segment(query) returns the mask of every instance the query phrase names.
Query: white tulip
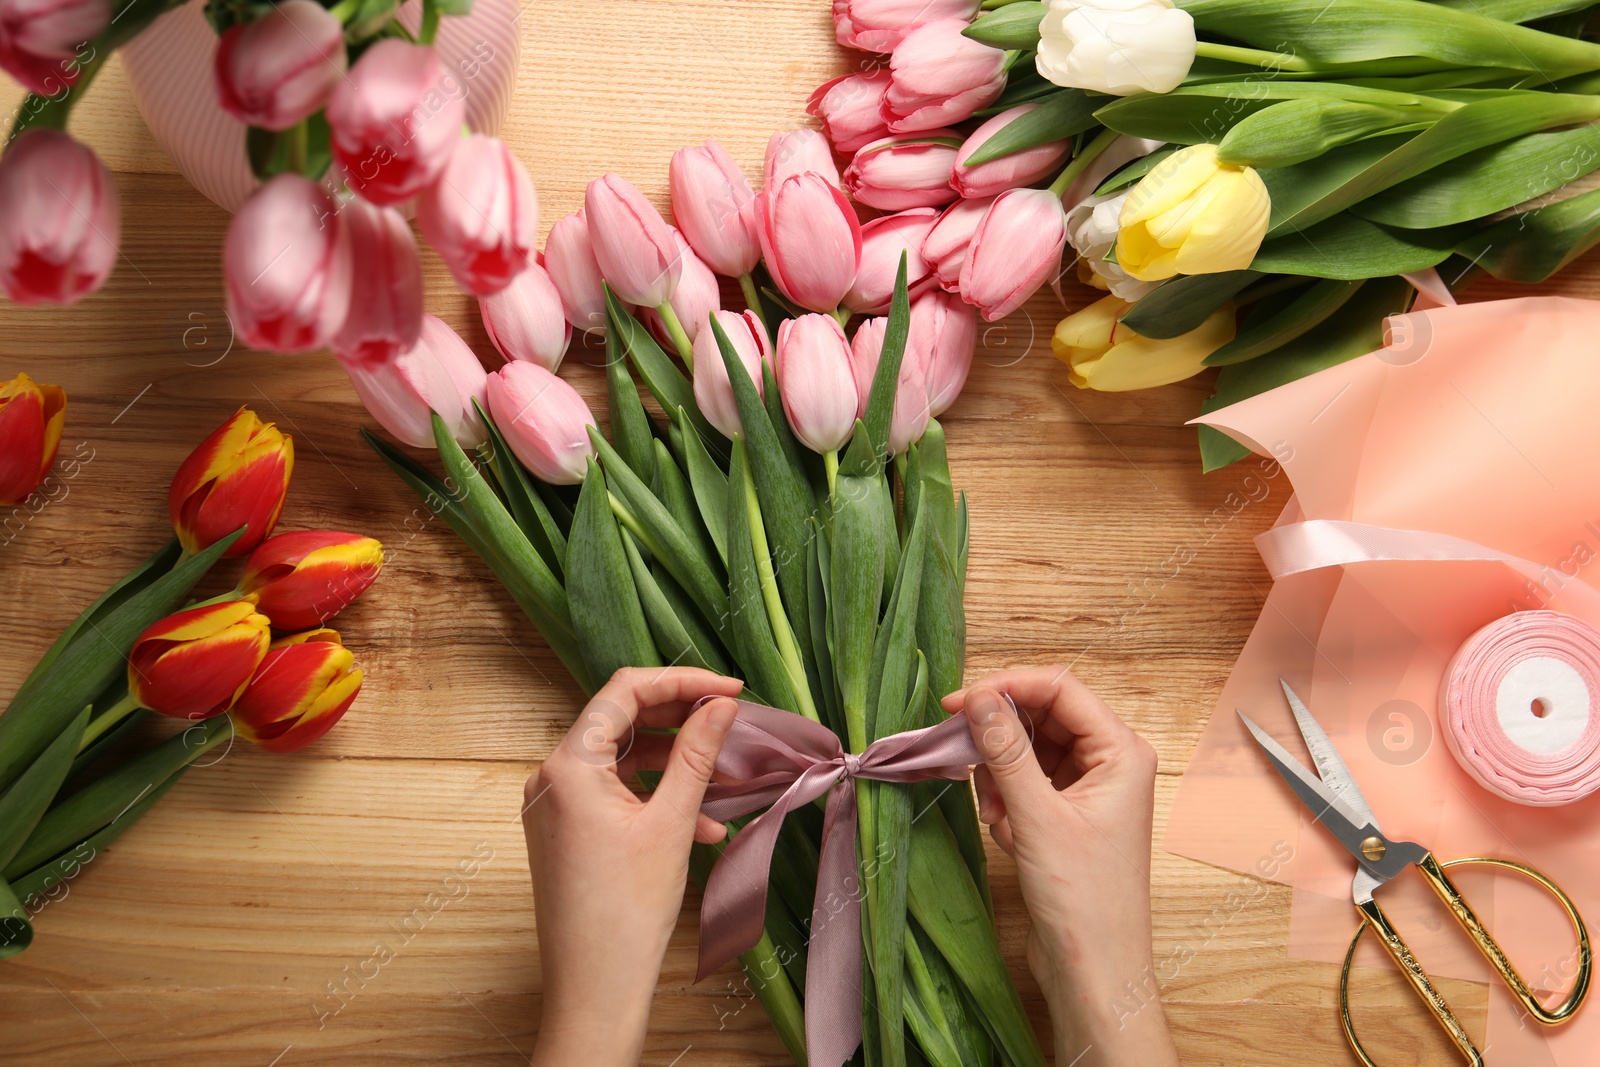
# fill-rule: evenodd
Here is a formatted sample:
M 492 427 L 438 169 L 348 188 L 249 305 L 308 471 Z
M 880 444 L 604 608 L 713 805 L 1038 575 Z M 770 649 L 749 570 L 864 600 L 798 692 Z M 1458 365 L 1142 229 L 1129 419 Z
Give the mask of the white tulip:
M 1141 92 L 1166 93 L 1179 85 L 1187 74 L 1197 53 L 1193 18 L 1167 0 L 1052 0 L 1040 26 L 1041 38 L 1036 51 L 1036 67 L 1041 76 L 1056 84 L 1120 96 Z
M 1115 194 L 1088 197 L 1069 210 L 1066 215 L 1068 242 L 1078 254 L 1079 276 L 1084 283 L 1108 290 L 1115 296 L 1130 303 L 1136 301 L 1158 286 L 1159 282 L 1147 282 L 1132 278 L 1115 262 L 1105 258 L 1116 243 L 1118 232 L 1118 219 L 1128 191 Z

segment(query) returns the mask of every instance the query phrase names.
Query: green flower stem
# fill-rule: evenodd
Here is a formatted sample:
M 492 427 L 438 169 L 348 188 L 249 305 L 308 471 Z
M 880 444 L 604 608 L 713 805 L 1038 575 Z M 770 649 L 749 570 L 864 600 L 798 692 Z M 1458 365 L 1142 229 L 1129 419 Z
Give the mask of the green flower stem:
M 211 598 L 189 604 L 184 610 L 211 606 L 236 601 L 243 597 L 243 591 L 236 588 Z
M 668 301 L 660 305 L 655 309 L 660 316 L 686 369 L 692 374 L 693 370 L 693 353 L 692 344 L 682 324 Z
M 287 147 L 287 166 L 290 173 L 305 174 L 309 155 L 309 136 L 307 120 L 303 120 L 286 131 Z
M 140 707 L 137 698 L 130 694 L 90 721 L 87 725 L 78 747 L 78 753 L 85 751 L 91 744 L 108 730 Z
M 1048 187 L 1051 192 L 1058 197 L 1063 196 L 1074 179 L 1081 173 L 1121 135 L 1110 129 L 1103 129 L 1085 145 Z
M 759 293 L 753 277 L 750 273 L 740 274 L 738 280 L 748 308 L 756 315 L 764 329 L 768 327 Z
M 842 306 L 837 308 L 831 313 L 838 322 L 841 328 L 846 327 L 853 312 Z
M 839 463 L 838 450 L 829 450 L 823 454 L 823 458 L 827 484 L 830 498 L 835 495 Z
M 1196 56 L 1210 58 L 1273 70 L 1307 72 L 1316 69 L 1311 63 L 1297 56 L 1269 51 L 1201 41 L 1196 44 Z
M 328 9 L 330 14 L 342 23 L 348 22 L 362 6 L 362 0 L 341 0 L 341 2 Z
M 814 704 L 806 671 L 779 592 L 754 482 L 747 472 L 743 488 L 748 513 L 752 544 L 764 601 L 776 644 L 801 711 L 807 718 L 820 723 L 820 718 Z
M 440 19 L 440 11 L 434 0 L 424 0 L 422 19 L 417 37 L 418 44 L 432 45 L 436 37 Z

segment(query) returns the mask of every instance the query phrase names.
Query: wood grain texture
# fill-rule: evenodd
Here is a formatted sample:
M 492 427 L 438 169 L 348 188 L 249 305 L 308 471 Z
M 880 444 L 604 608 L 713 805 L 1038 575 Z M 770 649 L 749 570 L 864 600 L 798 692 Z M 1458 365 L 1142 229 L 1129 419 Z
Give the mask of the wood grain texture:
M 325 741 L 292 758 L 241 747 L 191 774 L 134 830 L 90 865 L 40 917 L 35 948 L 0 968 L 0 1063 L 25 1066 L 525 1063 L 538 1017 L 540 976 L 519 811 L 522 780 L 573 720 L 579 693 L 490 574 L 356 439 L 365 415 L 331 357 L 279 357 L 230 347 L 218 259 L 227 218 L 179 179 L 141 124 L 114 62 L 74 116 L 74 129 L 116 170 L 124 214 L 123 259 L 105 290 L 71 309 L 0 307 L 0 370 L 64 384 L 71 396 L 63 456 L 92 457 L 42 510 L 0 517 L 0 699 L 7 699 L 54 634 L 93 596 L 166 538 L 166 481 L 191 446 L 242 403 L 294 434 L 299 457 L 283 528 L 332 526 L 383 538 L 391 557 L 380 583 L 338 624 L 369 677 L 357 707 Z M 1191 428 L 1210 378 L 1128 396 L 1074 391 L 1047 344 L 1062 308 L 1048 292 L 986 331 L 967 392 L 947 418 L 955 481 L 971 493 L 968 677 L 1013 664 L 1069 663 L 1160 750 L 1158 837 L 1184 764 L 1261 606 L 1269 583 L 1250 540 L 1272 522 L 1291 490 L 1250 463 L 1202 477 Z M 547 224 L 580 204 L 584 183 L 608 169 L 625 175 L 663 205 L 672 150 L 714 136 L 755 174 L 769 130 L 803 125 L 806 94 L 853 61 L 834 45 L 825 1 L 540 0 L 522 11 L 523 61 L 505 135 L 536 179 Z M 1154 862 L 1156 960 L 1185 958 L 1161 989 L 1186 1064 L 1285 1067 L 1352 1062 L 1336 1026 L 1336 968 L 1286 959 L 1290 893 L 1157 851 Z M 731 970 L 693 984 L 697 898 L 692 891 L 661 976 L 644 1063 L 749 1065 L 787 1062 L 758 1007 L 738 995 Z M 1362 974 L 1361 1022 L 1373 1048 L 1400 1063 L 1454 1063 L 1396 975 Z M 1045 1042 L 1049 1025 L 1022 956 L 1027 926 L 1010 860 L 990 849 L 1002 941 Z M 427 305 L 493 361 L 476 309 L 426 252 Z M 1600 270 L 1591 256 L 1541 292 L 1594 294 Z M 603 414 L 603 375 L 573 354 L 565 374 Z M 1484 987 L 1444 984 L 1470 1028 L 1482 1032 Z M 1529 289 L 1483 284 L 1474 297 L 1526 295 Z M 1067 286 L 1068 308 L 1087 302 L 1088 291 Z M 18 98 L 9 84 L 0 94 L 6 114 Z

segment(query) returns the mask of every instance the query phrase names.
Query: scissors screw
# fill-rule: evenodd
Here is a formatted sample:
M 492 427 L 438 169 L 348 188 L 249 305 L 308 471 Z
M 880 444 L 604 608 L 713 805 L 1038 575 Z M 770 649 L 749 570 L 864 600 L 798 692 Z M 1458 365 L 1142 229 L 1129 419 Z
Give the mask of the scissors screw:
M 1387 850 L 1386 842 L 1380 837 L 1372 835 L 1361 842 L 1360 849 L 1363 856 L 1371 862 L 1377 862 L 1383 859 Z

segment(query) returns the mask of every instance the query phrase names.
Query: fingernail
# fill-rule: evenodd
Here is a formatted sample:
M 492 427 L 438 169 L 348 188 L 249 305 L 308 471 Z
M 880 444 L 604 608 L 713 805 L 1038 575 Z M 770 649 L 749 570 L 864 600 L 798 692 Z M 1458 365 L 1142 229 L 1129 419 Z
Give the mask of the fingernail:
M 723 699 L 717 701 L 710 709 L 708 713 L 708 723 L 713 732 L 719 734 L 726 734 L 731 728 L 737 713 L 737 704 L 731 700 Z

